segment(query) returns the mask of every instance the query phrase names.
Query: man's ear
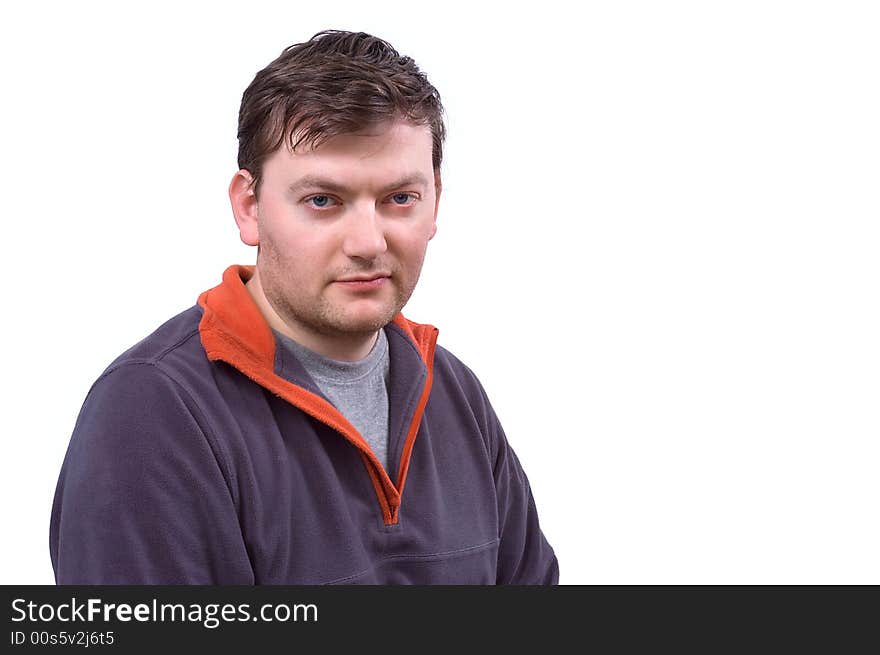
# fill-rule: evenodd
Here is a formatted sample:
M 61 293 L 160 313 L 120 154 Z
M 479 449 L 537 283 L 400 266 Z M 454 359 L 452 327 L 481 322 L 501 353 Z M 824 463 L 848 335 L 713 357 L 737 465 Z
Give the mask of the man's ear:
M 253 177 L 250 172 L 245 169 L 241 169 L 235 173 L 230 183 L 228 191 L 234 217 L 240 232 L 240 238 L 245 245 L 259 246 L 259 235 L 257 218 L 258 214 L 257 200 L 253 187 Z
M 434 170 L 435 196 L 435 204 L 432 229 L 429 240 L 433 238 L 436 233 L 437 227 L 436 222 L 438 214 L 440 197 L 442 190 L 442 184 L 439 170 Z

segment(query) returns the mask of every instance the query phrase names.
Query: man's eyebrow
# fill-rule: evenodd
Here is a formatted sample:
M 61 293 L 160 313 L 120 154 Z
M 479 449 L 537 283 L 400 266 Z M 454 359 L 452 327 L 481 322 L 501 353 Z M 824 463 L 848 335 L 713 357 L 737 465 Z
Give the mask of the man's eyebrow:
M 315 175 L 305 175 L 291 184 L 287 189 L 292 193 L 297 193 L 307 189 L 313 189 L 326 190 L 341 193 L 349 192 L 349 188 L 342 184 L 331 179 Z M 420 185 L 426 188 L 429 183 L 425 176 L 420 172 L 416 172 L 403 176 L 392 183 L 382 188 L 380 192 L 386 192 L 398 188 L 414 185 Z

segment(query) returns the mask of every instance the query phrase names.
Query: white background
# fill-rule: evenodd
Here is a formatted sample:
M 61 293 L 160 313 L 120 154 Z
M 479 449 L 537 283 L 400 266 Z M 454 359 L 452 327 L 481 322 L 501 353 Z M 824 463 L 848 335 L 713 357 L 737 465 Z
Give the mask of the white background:
M 438 231 L 407 316 L 440 327 L 440 341 L 478 373 L 532 482 L 543 529 L 558 553 L 563 584 L 698 583 L 880 583 L 880 444 L 880 188 L 880 22 L 871 2 L 707 2 L 497 3 L 235 3 L 18 3 L 0 18 L 2 82 L 3 358 L 0 583 L 52 584 L 48 519 L 57 476 L 77 413 L 92 382 L 112 359 L 213 286 L 230 263 L 254 263 L 255 251 L 239 243 L 225 191 L 236 162 L 236 121 L 241 94 L 256 72 L 288 46 L 327 28 L 370 31 L 416 59 L 443 96 L 449 129 Z

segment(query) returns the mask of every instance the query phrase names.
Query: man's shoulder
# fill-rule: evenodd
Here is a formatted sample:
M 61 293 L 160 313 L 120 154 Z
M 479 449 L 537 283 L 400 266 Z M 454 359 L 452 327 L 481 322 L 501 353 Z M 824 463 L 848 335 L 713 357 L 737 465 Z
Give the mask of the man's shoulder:
M 473 371 L 455 354 L 445 347 L 438 343 L 435 348 L 434 358 L 435 368 L 438 364 L 442 367 L 456 373 L 475 377 Z
M 149 407 L 156 415 L 173 413 L 183 405 L 200 404 L 207 384 L 209 389 L 211 380 L 210 363 L 201 344 L 199 329 L 202 313 L 201 307 L 195 305 L 170 318 L 145 337 L 116 357 L 93 382 L 86 396 L 78 423 L 87 420 L 104 421 L 121 414 L 132 413 L 137 408 Z
M 166 321 L 148 335 L 122 353 L 106 367 L 102 377 L 115 370 L 130 364 L 152 364 L 164 370 L 171 371 L 184 360 L 196 361 L 206 359 L 199 336 L 199 326 L 202 315 L 202 308 L 195 304 Z
M 486 395 L 482 385 L 475 372 L 456 355 L 446 348 L 437 343 L 434 355 L 433 371 L 434 383 L 440 382 L 453 385 L 471 399 L 484 399 Z

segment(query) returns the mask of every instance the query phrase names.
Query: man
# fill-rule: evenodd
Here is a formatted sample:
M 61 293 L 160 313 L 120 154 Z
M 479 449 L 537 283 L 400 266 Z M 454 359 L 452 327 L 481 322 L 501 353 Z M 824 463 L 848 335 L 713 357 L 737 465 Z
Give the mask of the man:
M 258 74 L 244 94 L 239 117 L 239 166 L 228 191 L 242 241 L 258 247 L 256 266 L 230 266 L 218 286 L 201 294 L 195 306 L 171 319 L 112 363 L 90 390 L 77 421 L 59 479 L 51 519 L 50 550 L 58 584 L 555 584 L 558 580 L 558 562 L 540 528 L 529 484 L 475 375 L 437 342 L 437 329 L 406 320 L 400 313 L 417 283 L 428 243 L 436 231 L 444 125 L 439 95 L 411 59 L 399 55 L 389 44 L 368 34 L 328 31 L 290 48 Z

